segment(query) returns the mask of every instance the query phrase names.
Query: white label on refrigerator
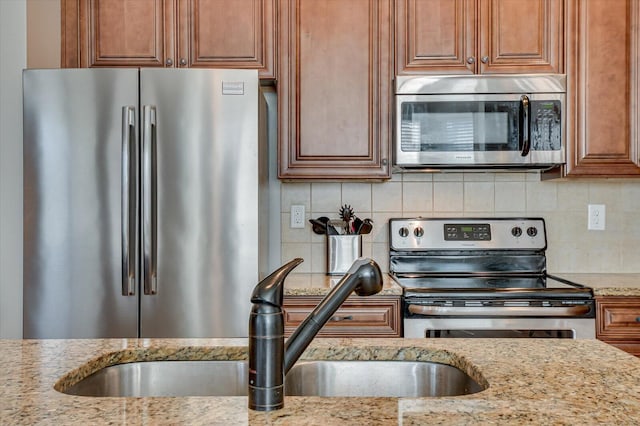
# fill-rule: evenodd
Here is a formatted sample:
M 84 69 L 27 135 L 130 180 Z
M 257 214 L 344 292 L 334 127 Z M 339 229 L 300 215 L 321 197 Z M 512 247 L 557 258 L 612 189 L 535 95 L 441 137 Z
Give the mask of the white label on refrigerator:
M 244 82 L 236 82 L 238 81 L 233 82 L 223 81 L 222 84 L 222 95 L 244 95 Z

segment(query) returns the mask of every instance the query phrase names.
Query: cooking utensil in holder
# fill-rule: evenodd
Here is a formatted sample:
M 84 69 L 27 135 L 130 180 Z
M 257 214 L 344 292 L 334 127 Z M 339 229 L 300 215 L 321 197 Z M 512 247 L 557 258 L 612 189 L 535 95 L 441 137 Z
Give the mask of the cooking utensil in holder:
M 345 235 L 327 235 L 327 252 L 326 256 L 327 262 L 327 275 L 342 275 L 347 272 L 355 260 L 362 256 L 362 235 L 354 234 L 349 234 Z

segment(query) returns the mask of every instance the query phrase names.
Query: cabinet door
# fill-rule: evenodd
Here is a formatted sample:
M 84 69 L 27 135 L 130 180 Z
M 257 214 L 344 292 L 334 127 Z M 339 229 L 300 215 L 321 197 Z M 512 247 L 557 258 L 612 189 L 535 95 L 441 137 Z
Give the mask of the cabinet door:
M 392 296 L 373 296 L 365 297 L 351 296 L 340 307 L 318 333 L 318 337 L 401 337 L 402 333 L 401 328 L 401 304 L 400 297 Z M 323 296 L 288 296 L 284 298 L 285 335 L 290 336 L 323 299 Z
M 570 112 L 567 124 L 567 175 L 572 176 L 640 176 L 640 138 L 638 128 L 640 117 L 639 107 L 640 77 L 640 3 L 636 0 L 570 0 L 568 14 L 568 33 L 575 36 L 568 42 L 568 104 L 576 107 Z
M 598 339 L 604 341 L 636 356 L 640 356 L 640 297 L 598 297 L 596 300 L 596 335 Z
M 396 5 L 396 62 L 398 75 L 407 74 L 440 73 L 471 74 L 475 72 L 477 59 L 475 51 L 476 41 L 476 18 L 477 0 L 397 0 Z
M 392 0 L 387 0 L 279 0 L 279 42 L 278 89 L 279 177 L 285 179 L 385 179 L 390 177 L 389 146 L 391 139 L 391 86 L 393 61 L 390 56 L 393 41 L 392 32 Z
M 175 0 L 63 0 L 61 4 L 62 10 L 62 67 L 135 66 L 165 66 L 165 62 L 174 57 L 174 42 Z
M 563 0 L 480 0 L 479 9 L 479 45 L 478 52 L 480 73 L 563 73 L 564 36 L 563 19 L 564 10 Z
M 261 78 L 275 78 L 274 57 L 275 0 L 180 0 L 178 44 L 179 48 L 178 59 L 178 66 L 258 69 Z

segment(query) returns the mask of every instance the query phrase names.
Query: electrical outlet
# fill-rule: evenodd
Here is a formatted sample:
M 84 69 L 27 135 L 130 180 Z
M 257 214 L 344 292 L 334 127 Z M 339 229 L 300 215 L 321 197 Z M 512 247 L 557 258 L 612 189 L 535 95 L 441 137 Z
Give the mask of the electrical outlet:
M 588 204 L 588 230 L 605 230 L 606 209 L 604 204 Z
M 305 226 L 304 218 L 305 218 L 305 205 L 292 205 L 290 213 L 291 218 L 290 227 L 293 228 L 304 228 Z

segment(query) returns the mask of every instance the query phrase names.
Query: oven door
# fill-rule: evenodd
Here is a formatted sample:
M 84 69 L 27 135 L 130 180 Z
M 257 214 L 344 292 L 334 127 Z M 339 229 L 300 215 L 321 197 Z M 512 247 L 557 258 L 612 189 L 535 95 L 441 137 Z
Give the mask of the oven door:
M 404 318 L 404 338 L 554 338 L 595 339 L 595 318 L 476 318 L 472 317 L 464 318 L 437 318 Z
M 521 94 L 468 94 L 438 95 L 396 95 L 396 131 L 394 159 L 396 166 L 404 167 L 527 166 L 545 164 L 558 164 L 564 162 L 562 111 L 564 107 L 564 94 L 525 95 Z

